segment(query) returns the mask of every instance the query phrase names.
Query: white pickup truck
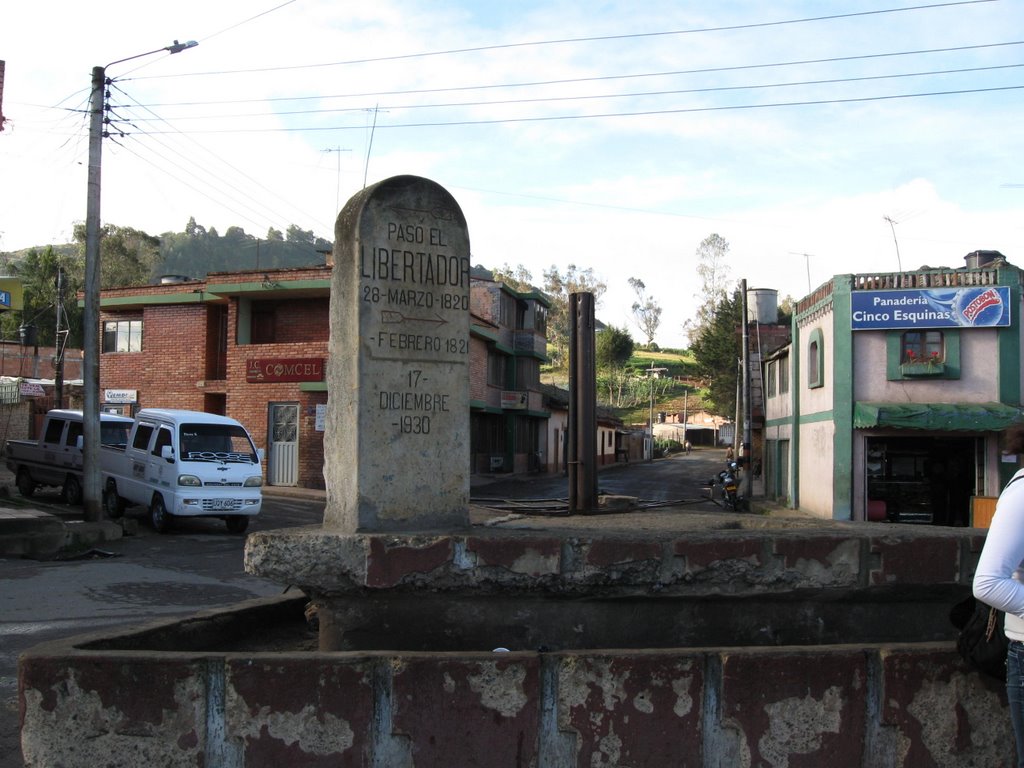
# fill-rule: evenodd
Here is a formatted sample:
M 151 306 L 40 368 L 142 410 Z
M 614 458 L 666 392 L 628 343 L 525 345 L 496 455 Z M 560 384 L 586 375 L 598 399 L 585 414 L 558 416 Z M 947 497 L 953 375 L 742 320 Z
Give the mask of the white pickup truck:
M 104 507 L 110 518 L 121 517 L 126 506 L 139 505 L 147 507 L 152 525 L 159 532 L 165 532 L 175 517 L 217 517 L 225 520 L 229 531 L 240 534 L 247 529 L 250 518 L 260 513 L 262 498 L 262 452 L 257 450 L 249 434 L 241 423 L 228 417 L 193 411 L 166 409 L 141 409 L 136 416 L 126 444 L 122 448 L 102 446 L 100 460 Z
M 42 486 L 61 487 L 65 502 L 72 506 L 82 502 L 82 454 L 83 414 L 82 410 L 55 409 L 46 413 L 39 440 L 7 440 L 5 448 L 5 464 L 15 475 L 17 488 L 23 497 L 30 497 Z M 125 445 L 133 420 L 128 417 L 105 413 L 100 413 L 100 444 L 117 447 Z

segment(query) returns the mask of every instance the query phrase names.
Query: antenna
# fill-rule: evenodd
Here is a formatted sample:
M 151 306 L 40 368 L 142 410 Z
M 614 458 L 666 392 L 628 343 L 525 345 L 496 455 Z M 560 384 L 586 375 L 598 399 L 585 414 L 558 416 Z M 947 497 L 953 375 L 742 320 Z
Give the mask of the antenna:
M 347 152 L 352 150 L 335 147 L 333 148 L 325 148 L 320 151 L 329 153 L 332 152 L 337 153 L 337 165 L 336 188 L 336 200 L 334 217 L 338 215 L 340 204 L 340 157 L 342 152 Z
M 898 271 L 902 273 L 901 259 L 900 258 L 898 243 L 896 236 L 894 225 L 898 223 L 887 215 L 882 218 L 889 223 L 891 228 L 894 240 L 896 251 L 898 266 Z
M 788 252 L 792 255 L 797 255 L 805 257 L 805 262 L 807 275 L 808 295 L 812 291 L 810 272 L 809 267 L 809 260 L 812 255 L 808 253 Z
M 365 189 L 367 180 L 368 168 L 372 146 L 376 123 L 378 109 L 375 105 L 373 112 L 373 120 L 367 150 L 364 168 L 364 173 L 363 188 Z

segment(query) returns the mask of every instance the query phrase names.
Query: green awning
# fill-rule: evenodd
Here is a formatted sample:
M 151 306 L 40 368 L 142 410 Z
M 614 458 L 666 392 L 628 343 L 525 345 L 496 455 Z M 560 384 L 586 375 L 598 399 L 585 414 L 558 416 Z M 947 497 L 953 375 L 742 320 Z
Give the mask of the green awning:
M 854 428 L 889 428 L 943 431 L 1002 431 L 1015 422 L 1024 420 L 1024 411 L 1020 408 L 998 403 L 967 404 L 927 403 L 920 404 L 902 403 L 856 402 L 854 409 Z

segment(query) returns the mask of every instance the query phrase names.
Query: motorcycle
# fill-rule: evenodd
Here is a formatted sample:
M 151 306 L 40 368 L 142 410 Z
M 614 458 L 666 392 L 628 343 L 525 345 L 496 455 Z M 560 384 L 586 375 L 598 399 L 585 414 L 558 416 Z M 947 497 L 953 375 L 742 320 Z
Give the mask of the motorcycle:
M 737 461 L 731 460 L 726 463 L 726 468 L 718 473 L 716 477 L 712 478 L 707 482 L 710 487 L 711 500 L 731 511 L 746 511 L 746 501 L 739 489 L 740 466 Z M 721 487 L 721 500 L 716 499 L 715 487 Z

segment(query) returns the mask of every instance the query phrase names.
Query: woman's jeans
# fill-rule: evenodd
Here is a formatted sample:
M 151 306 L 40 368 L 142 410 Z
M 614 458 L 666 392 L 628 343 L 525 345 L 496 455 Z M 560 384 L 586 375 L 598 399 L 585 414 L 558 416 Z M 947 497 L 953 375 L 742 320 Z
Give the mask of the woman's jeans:
M 1007 657 L 1007 694 L 1011 718 L 1011 722 L 1015 738 L 1018 768 L 1024 768 L 1024 643 L 1017 641 L 1010 641 Z

